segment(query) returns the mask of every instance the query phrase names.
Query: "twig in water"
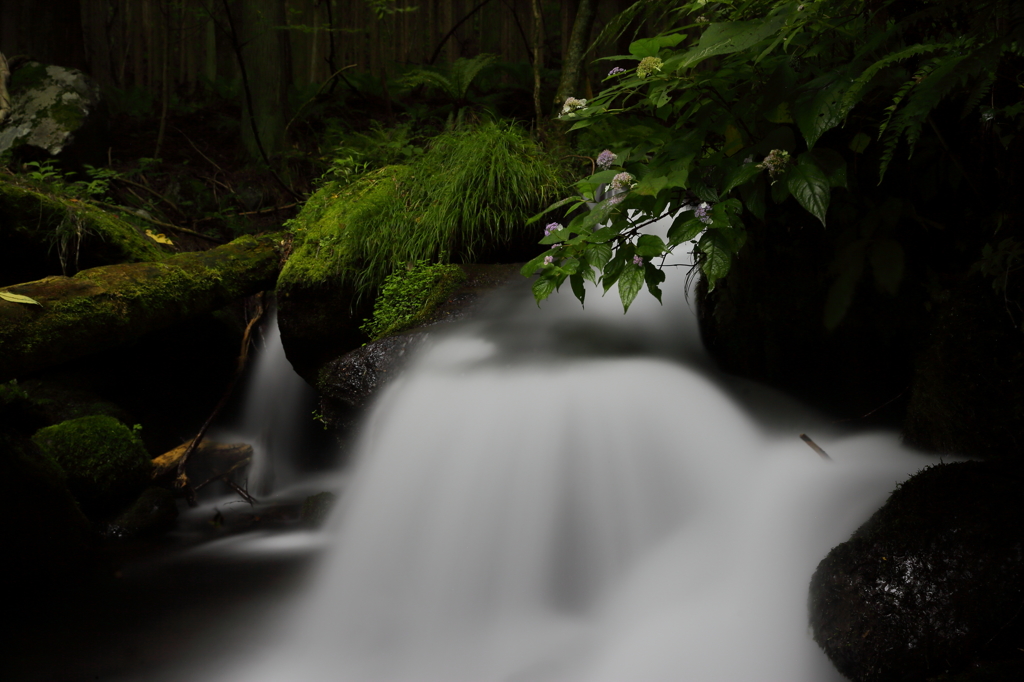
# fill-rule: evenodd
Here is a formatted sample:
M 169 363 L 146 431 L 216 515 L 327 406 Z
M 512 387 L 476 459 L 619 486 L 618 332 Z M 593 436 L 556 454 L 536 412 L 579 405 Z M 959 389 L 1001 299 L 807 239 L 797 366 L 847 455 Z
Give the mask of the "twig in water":
M 189 456 L 195 451 L 213 420 L 225 405 L 246 365 L 252 332 L 254 328 L 262 317 L 265 309 L 262 293 L 261 299 L 255 315 L 249 322 L 244 333 L 235 372 L 220 400 L 184 453 L 178 463 L 175 487 L 185 491 L 186 497 L 190 506 L 196 506 L 195 490 L 189 482 L 185 469 Z M 252 504 L 252 498 L 246 493 L 242 493 L 239 488 L 229 481 L 224 481 Z
M 820 456 L 825 460 L 832 461 L 832 458 L 806 434 L 800 434 L 800 438 L 811 448 Z

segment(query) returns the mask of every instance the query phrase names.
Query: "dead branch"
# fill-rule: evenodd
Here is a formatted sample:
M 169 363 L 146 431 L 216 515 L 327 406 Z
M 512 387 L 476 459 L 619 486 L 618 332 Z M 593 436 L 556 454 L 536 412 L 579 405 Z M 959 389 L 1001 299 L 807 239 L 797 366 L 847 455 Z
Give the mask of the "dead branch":
M 0 53 L 0 124 L 1 126 L 11 111 L 11 102 L 7 86 L 10 76 L 10 69 L 7 61 L 3 54 L 4 53 Z
M 831 457 L 808 436 L 805 434 L 800 434 L 800 438 L 812 449 L 824 459 L 830 461 L 832 461 Z

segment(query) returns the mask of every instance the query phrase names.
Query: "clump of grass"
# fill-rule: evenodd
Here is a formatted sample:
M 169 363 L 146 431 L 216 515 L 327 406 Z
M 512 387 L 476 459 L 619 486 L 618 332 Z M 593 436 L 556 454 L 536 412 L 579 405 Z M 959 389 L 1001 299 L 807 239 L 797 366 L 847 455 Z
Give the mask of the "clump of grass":
M 328 182 L 313 196 L 292 224 L 296 247 L 281 275 L 280 285 L 350 285 L 359 298 L 373 294 L 391 272 L 417 261 L 472 263 L 482 252 L 508 244 L 526 229 L 525 220 L 565 194 L 569 180 L 562 167 L 515 126 L 488 121 L 472 129 L 450 131 L 434 138 L 428 150 L 405 165 L 386 166 L 347 184 Z

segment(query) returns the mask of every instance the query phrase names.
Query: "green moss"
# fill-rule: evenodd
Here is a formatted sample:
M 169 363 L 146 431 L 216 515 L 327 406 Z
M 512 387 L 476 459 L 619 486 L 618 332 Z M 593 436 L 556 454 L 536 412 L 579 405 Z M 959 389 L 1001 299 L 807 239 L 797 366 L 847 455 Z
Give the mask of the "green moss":
M 138 493 L 148 482 L 151 464 L 149 455 L 133 431 L 116 419 L 106 416 L 91 416 L 71 420 L 41 429 L 31 438 L 42 451 L 56 462 L 66 474 L 69 487 L 84 508 L 93 511 L 108 509 Z
M 48 114 L 49 118 L 53 119 L 57 124 L 69 130 L 75 130 L 81 125 L 83 118 L 83 110 L 78 106 L 64 102 L 58 102 L 49 108 Z
M 24 64 L 12 73 L 9 89 L 12 93 L 24 90 L 30 90 L 42 84 L 49 78 L 46 66 L 37 62 L 29 62 Z
M 309 201 L 291 225 L 294 236 L 294 249 L 281 274 L 278 287 L 286 293 L 292 287 L 352 287 L 360 298 L 372 294 L 392 271 L 417 261 L 474 262 L 480 254 L 510 243 L 515 237 L 524 235 L 526 218 L 547 206 L 565 191 L 568 180 L 557 161 L 548 156 L 518 128 L 491 122 L 472 129 L 449 132 L 434 139 L 429 150 L 408 165 L 390 166 L 374 171 L 347 185 L 327 183 Z
M 376 301 L 372 319 L 366 321 L 361 328 L 374 340 L 394 334 L 416 325 L 426 319 L 466 278 L 465 272 L 457 266 L 448 264 L 430 264 L 425 261 L 419 261 L 413 267 L 395 272 L 386 278 Z

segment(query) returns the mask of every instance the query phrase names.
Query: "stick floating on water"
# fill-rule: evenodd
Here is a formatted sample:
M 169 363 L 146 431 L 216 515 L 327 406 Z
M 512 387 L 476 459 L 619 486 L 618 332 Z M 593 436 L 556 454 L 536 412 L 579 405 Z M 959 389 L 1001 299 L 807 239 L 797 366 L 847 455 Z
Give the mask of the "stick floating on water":
M 800 434 L 800 438 L 812 449 L 825 460 L 832 461 L 832 458 L 806 434 Z

